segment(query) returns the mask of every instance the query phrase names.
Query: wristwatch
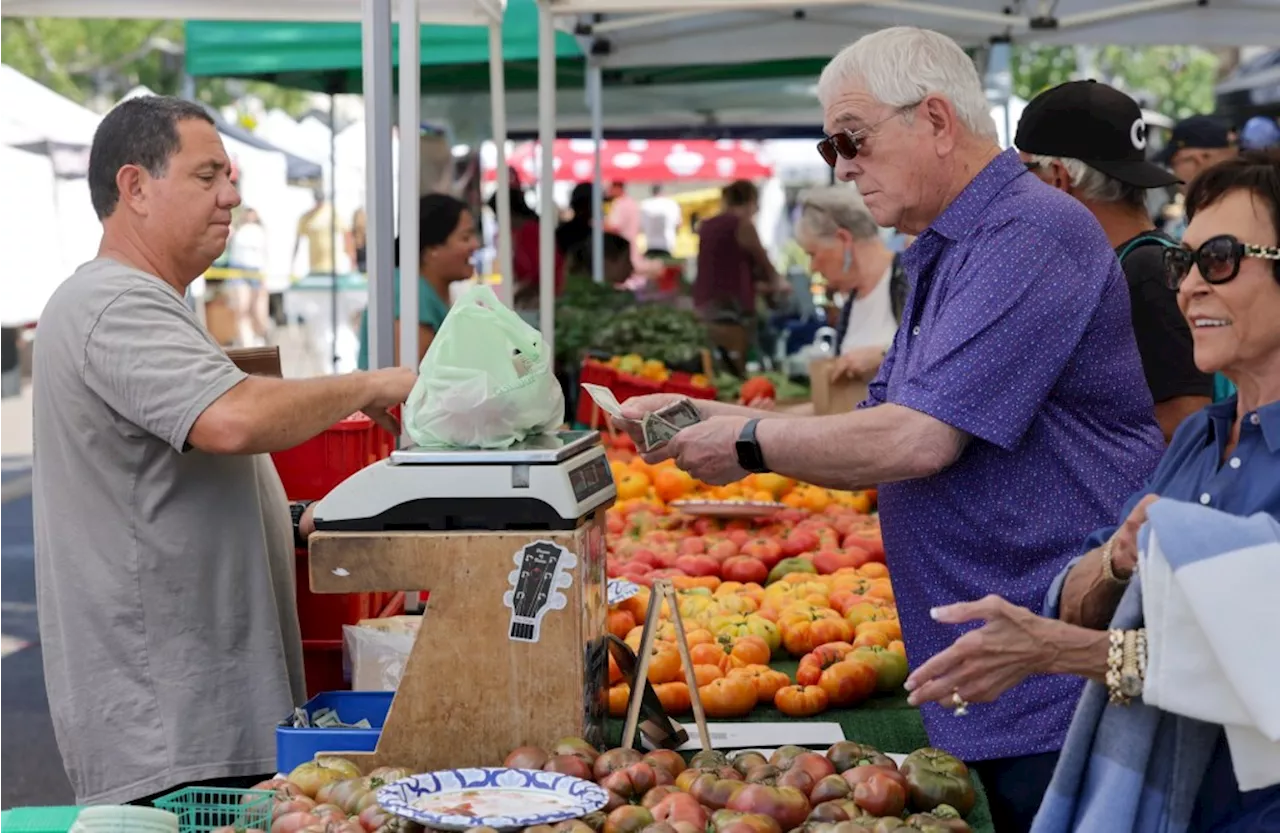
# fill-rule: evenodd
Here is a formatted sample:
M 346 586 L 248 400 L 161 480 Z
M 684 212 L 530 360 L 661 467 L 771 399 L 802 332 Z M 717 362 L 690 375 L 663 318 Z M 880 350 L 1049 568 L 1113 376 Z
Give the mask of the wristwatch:
M 760 419 L 754 418 L 747 421 L 736 442 L 735 447 L 738 463 L 740 467 L 750 473 L 766 473 L 770 471 L 765 462 L 756 434 Z
M 300 528 L 300 521 L 306 510 L 315 501 L 299 501 L 290 504 L 290 508 L 292 527 L 294 538 L 295 548 L 300 549 L 307 549 L 307 539 L 301 535 Z

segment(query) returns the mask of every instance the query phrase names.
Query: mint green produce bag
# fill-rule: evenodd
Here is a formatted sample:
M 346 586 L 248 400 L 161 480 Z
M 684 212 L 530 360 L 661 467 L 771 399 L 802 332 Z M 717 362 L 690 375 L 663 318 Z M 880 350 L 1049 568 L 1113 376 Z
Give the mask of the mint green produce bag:
M 426 447 L 506 448 L 528 436 L 554 431 L 563 423 L 564 397 L 553 371 L 552 360 L 539 333 L 503 304 L 489 287 L 481 285 L 469 290 L 450 310 L 421 363 L 417 381 L 405 405 L 405 424 L 413 442 Z

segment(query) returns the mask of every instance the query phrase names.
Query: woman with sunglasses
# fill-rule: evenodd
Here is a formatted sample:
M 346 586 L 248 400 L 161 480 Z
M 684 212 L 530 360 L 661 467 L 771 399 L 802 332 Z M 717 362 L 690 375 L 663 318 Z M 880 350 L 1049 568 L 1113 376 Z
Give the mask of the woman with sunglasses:
M 1090 679 L 1033 831 L 1280 831 L 1280 771 L 1271 786 L 1241 792 L 1223 727 L 1129 701 L 1140 699 L 1147 649 L 1165 620 L 1142 623 L 1143 584 L 1137 573 L 1139 531 L 1148 520 L 1148 507 L 1160 497 L 1208 507 L 1233 516 L 1267 515 L 1280 520 L 1280 153 L 1249 152 L 1205 171 L 1190 185 L 1185 202 L 1190 221 L 1181 246 L 1165 252 L 1165 276 L 1193 333 L 1196 364 L 1205 372 L 1223 372 L 1238 388 L 1237 395 L 1190 416 L 1178 430 L 1146 490 L 1130 498 L 1121 525 L 1093 534 L 1086 554 L 1075 560 L 1050 588 L 1044 618 L 995 596 L 932 610 L 936 621 L 958 625 L 980 619 L 986 623 L 919 667 L 906 682 L 914 703 L 935 701 L 957 706 L 990 701 L 1031 674 L 1070 674 Z M 1262 629 L 1238 634 L 1264 653 L 1275 640 Z M 1116 666 L 1131 654 L 1139 673 L 1123 675 Z M 1243 611 L 1258 623 L 1273 621 L 1270 610 Z

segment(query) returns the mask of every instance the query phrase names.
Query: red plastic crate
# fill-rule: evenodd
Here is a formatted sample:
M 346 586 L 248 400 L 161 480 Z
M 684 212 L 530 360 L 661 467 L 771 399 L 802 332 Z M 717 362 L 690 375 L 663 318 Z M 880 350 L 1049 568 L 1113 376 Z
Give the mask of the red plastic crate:
M 663 388 L 662 384 L 639 376 L 618 372 L 615 383 L 610 387 L 619 402 L 624 402 L 629 398 L 662 392 Z
M 340 421 L 316 437 L 290 449 L 271 454 L 289 500 L 319 500 L 346 478 L 372 463 L 389 455 L 397 440 L 361 412 Z
M 350 684 L 345 675 L 343 657 L 343 640 L 340 627 L 338 639 L 303 639 L 304 668 L 307 694 L 309 699 L 323 692 L 343 690 L 349 690 Z M 387 602 L 377 614 L 360 618 L 383 618 L 402 614 L 404 610 L 404 595 L 402 591 L 388 594 L 365 594 L 387 596 Z
M 693 398 L 712 400 L 716 398 L 716 389 L 712 387 L 705 387 L 692 384 L 692 375 L 680 372 L 673 372 L 663 386 L 665 392 L 677 394 Z
M 593 429 L 604 428 L 607 414 L 597 406 L 588 393 L 579 387 L 576 416 L 579 423 Z M 614 369 L 606 365 L 592 361 L 583 361 L 579 378 L 580 383 L 596 384 L 613 389 L 616 383 L 618 375 Z

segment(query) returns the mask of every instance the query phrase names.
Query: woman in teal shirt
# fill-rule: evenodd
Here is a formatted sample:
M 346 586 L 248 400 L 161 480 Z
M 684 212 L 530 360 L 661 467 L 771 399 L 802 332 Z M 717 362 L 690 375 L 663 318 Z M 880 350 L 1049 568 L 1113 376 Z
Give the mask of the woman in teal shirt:
M 473 256 L 480 247 L 474 217 L 463 201 L 444 194 L 430 194 L 419 198 L 419 264 L 418 307 L 419 335 L 418 362 L 422 359 L 449 310 L 449 284 L 471 278 L 474 274 Z M 396 346 L 396 362 L 399 363 L 400 325 L 400 281 L 398 268 L 393 285 L 394 342 Z M 358 363 L 361 370 L 370 367 L 367 308 L 362 317 L 360 336 L 361 342 Z

